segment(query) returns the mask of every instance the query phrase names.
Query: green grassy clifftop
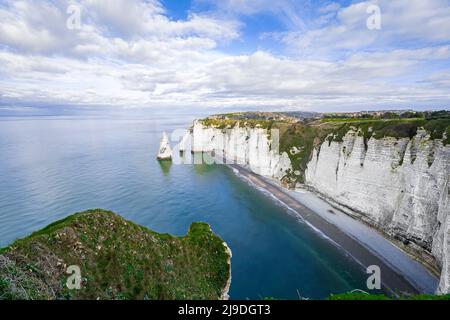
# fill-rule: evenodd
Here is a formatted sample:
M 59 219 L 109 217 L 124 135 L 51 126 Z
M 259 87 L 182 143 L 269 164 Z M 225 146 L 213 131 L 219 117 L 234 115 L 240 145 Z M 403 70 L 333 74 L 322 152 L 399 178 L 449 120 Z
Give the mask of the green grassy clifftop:
M 17 241 L 8 247 L 0 250 L 0 299 L 217 299 L 221 297 L 230 275 L 229 256 L 222 240 L 211 231 L 209 225 L 202 223 L 193 223 L 185 237 L 178 237 L 157 233 L 128 221 L 111 212 L 100 210 L 92 210 L 73 215 L 65 219 L 56 222 L 26 238 Z M 66 274 L 69 266 L 79 266 L 81 274 L 81 282 L 80 289 L 70 289 L 65 285 L 71 274 Z

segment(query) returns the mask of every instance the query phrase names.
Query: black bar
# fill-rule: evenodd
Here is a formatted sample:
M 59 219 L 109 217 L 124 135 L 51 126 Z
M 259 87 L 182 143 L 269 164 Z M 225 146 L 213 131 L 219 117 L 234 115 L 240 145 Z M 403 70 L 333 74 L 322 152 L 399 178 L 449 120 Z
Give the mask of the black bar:
M 448 312 L 450 305 L 450 301 L 315 301 L 291 301 L 262 300 L 258 301 L 0 301 L 0 311 L 2 315 L 13 314 L 17 317 L 23 313 L 32 312 L 33 317 L 42 316 L 46 319 L 52 318 L 63 319 L 67 316 L 73 317 L 78 315 L 81 320 L 91 315 L 111 316 L 129 319 L 135 315 L 142 319 L 275 319 L 316 319 L 330 314 L 334 317 L 339 316 L 346 316 L 363 320 L 368 317 L 373 318 L 378 315 L 380 319 L 384 319 L 389 309 L 401 311 L 402 318 L 417 315 L 419 311 L 430 310 L 435 314 Z

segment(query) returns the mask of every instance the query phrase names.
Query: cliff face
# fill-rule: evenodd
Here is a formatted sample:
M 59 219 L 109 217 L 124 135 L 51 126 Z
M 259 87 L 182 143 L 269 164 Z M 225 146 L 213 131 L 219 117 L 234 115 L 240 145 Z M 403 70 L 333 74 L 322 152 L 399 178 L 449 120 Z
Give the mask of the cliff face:
M 319 142 L 315 143 L 304 171 L 304 184 L 335 203 L 357 213 L 359 218 L 374 226 L 402 243 L 405 249 L 433 265 L 432 256 L 436 259 L 437 264 L 442 270 L 439 293 L 450 293 L 450 206 L 449 199 L 450 145 L 444 145 L 443 139 L 431 139 L 427 131 L 418 129 L 412 138 L 396 138 L 387 136 L 382 138 L 368 137 L 355 128 L 350 130 L 339 140 L 321 138 Z M 248 166 L 256 173 L 282 181 L 296 176 L 301 168 L 297 168 L 289 158 L 305 148 L 292 146 L 290 155 L 286 152 L 280 153 L 272 148 L 270 134 L 264 129 L 242 125 L 228 126 L 228 129 L 219 128 L 196 121 L 193 128 L 193 140 L 192 151 L 197 152 L 214 152 L 235 160 L 240 164 Z
M 314 150 L 311 160 L 305 173 L 306 183 L 331 200 L 361 214 L 363 219 L 395 238 L 401 240 L 406 245 L 432 253 L 442 268 L 440 292 L 449 292 L 449 274 L 450 251 L 448 246 L 450 213 L 449 198 L 450 146 L 444 146 L 440 140 L 431 140 L 425 131 L 418 131 L 417 135 L 411 139 L 397 139 L 393 138 L 371 139 L 365 142 L 363 137 L 354 132 L 347 133 L 342 142 L 326 142 Z
M 204 126 L 201 122 L 195 121 L 193 128 L 192 152 L 214 152 L 217 158 L 226 157 L 227 161 L 233 161 L 244 166 L 248 166 L 254 172 L 264 176 L 282 180 L 288 170 L 292 170 L 291 162 L 286 152 L 281 154 L 272 146 L 272 137 L 267 129 L 259 128 L 237 127 L 230 129 L 222 129 Z

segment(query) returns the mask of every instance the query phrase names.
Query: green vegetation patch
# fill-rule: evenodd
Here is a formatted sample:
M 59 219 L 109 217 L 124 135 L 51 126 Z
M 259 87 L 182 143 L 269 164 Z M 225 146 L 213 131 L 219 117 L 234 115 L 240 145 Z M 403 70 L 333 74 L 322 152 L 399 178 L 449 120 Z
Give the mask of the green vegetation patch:
M 305 179 L 305 175 L 304 174 L 308 163 L 311 159 L 314 148 L 319 148 L 326 138 L 335 131 L 335 127 L 317 126 L 310 125 L 303 123 L 296 123 L 298 124 L 286 125 L 281 125 L 277 127 L 280 129 L 280 153 L 286 152 L 290 159 L 292 166 L 295 169 L 291 172 L 288 172 L 286 177 L 293 185 L 297 182 L 303 183 Z
M 229 258 L 222 240 L 211 231 L 209 225 L 202 223 L 193 223 L 185 237 L 176 237 L 166 234 L 160 234 L 125 220 L 112 212 L 97 209 L 75 214 L 65 219 L 56 222 L 24 239 L 19 240 L 3 250 L 0 256 L 0 299 L 197 299 L 219 299 L 230 275 Z M 69 290 L 66 285 L 68 277 L 67 268 L 74 265 L 80 267 L 82 280 L 80 289 Z
M 236 119 L 228 118 L 224 119 L 220 118 L 207 118 L 199 121 L 205 126 L 219 129 L 229 129 L 237 127 L 246 128 L 258 128 L 271 130 L 270 129 L 278 122 L 274 120 L 256 119 Z
M 428 120 L 425 124 L 424 122 L 423 126 L 430 134 L 432 139 L 442 139 L 445 133 L 446 138 L 444 140 L 444 145 L 446 145 L 450 144 L 450 118 L 446 118 L 448 119 L 436 119 Z
M 418 128 L 425 124 L 425 120 L 412 120 L 408 119 L 406 120 L 374 120 L 352 121 L 345 122 L 338 126 L 334 133 L 335 137 L 334 140 L 337 141 L 342 142 L 344 136 L 352 129 L 358 131 L 367 139 L 373 138 L 379 139 L 387 137 L 400 138 L 413 138 L 417 133 Z

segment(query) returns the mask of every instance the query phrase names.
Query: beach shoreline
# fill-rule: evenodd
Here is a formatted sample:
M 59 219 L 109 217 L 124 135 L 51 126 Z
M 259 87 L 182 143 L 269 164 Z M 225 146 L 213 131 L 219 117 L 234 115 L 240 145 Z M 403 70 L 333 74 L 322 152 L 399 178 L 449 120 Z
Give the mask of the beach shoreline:
M 383 287 L 392 293 L 423 293 L 434 294 L 438 286 L 439 280 L 426 266 L 415 259 L 394 244 L 377 230 L 366 223 L 349 215 L 310 190 L 302 189 L 290 190 L 282 186 L 279 182 L 257 174 L 243 166 L 235 164 L 227 164 L 237 175 L 262 191 L 267 193 L 295 213 L 314 230 L 322 235 L 348 254 L 365 269 L 369 266 L 376 265 L 380 267 L 382 275 L 381 279 Z

